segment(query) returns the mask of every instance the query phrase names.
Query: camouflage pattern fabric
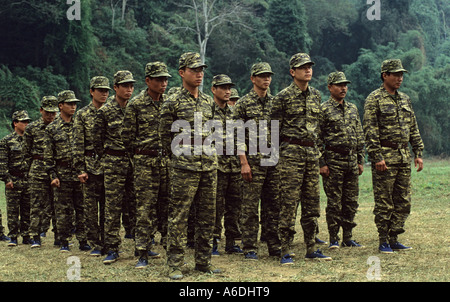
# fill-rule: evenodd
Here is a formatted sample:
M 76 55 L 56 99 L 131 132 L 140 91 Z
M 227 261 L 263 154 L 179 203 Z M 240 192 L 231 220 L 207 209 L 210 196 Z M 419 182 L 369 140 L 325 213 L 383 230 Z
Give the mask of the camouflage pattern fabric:
M 47 126 L 45 130 L 45 142 L 44 159 L 46 170 L 51 180 L 60 179 L 60 187 L 54 188 L 54 199 L 56 219 L 59 238 L 63 245 L 67 244 L 71 237 L 71 231 L 75 225 L 76 231 L 76 238 L 81 242 L 86 240 L 86 236 L 83 198 L 81 185 L 78 179 L 77 174 L 72 164 L 73 160 L 72 148 L 73 138 L 73 117 L 69 123 L 65 121 L 58 115 L 54 121 Z
M 261 159 L 267 155 L 260 154 L 259 149 L 256 155 L 248 154 L 247 159 L 252 171 L 252 182 L 243 181 L 243 190 L 241 214 L 242 216 L 241 225 L 243 249 L 245 254 L 251 251 L 257 252 L 257 243 L 259 227 L 260 222 L 265 233 L 263 235 L 267 241 L 269 252 L 274 253 L 279 250 L 280 244 L 278 235 L 279 201 L 279 172 L 277 166 L 261 166 Z M 244 123 L 250 120 L 254 120 L 259 127 L 260 121 L 267 121 L 269 126 L 273 95 L 267 94 L 265 98 L 260 98 L 253 89 L 236 103 L 232 118 L 235 120 L 242 120 Z M 245 145 L 237 143 L 237 150 L 251 150 L 249 134 L 246 130 Z M 268 140 L 270 143 L 270 132 L 267 128 Z M 259 206 L 261 202 L 261 214 L 259 217 Z M 259 133 L 256 141 L 260 140 Z
M 104 214 L 105 202 L 104 181 L 103 168 L 98 157 L 95 152 L 94 147 L 95 118 L 97 113 L 97 109 L 92 102 L 78 111 L 74 118 L 73 141 L 73 145 L 72 149 L 73 155 L 73 165 L 78 175 L 88 172 L 88 179 L 86 183 L 82 185 L 83 190 L 87 237 L 92 247 L 97 250 L 103 249 L 104 227 Z M 93 79 L 93 84 L 97 88 L 105 88 L 98 77 Z
M 22 152 L 23 144 L 23 137 L 14 132 L 4 137 L 0 142 L 0 179 L 6 183 L 12 182 L 14 187 L 13 189 L 5 188 L 7 211 L 7 222 L 9 231 L 8 236 L 17 238 L 20 235 L 24 237 L 29 237 L 30 215 L 30 199 L 28 182 L 26 179 L 26 172 L 23 168 L 22 161 L 23 156 Z
M 30 235 L 35 236 L 50 229 L 51 221 L 53 220 L 52 226 L 56 238 L 57 230 L 56 218 L 54 212 L 54 200 L 53 191 L 50 185 L 50 178 L 45 169 L 44 157 L 45 141 L 45 129 L 47 126 L 41 118 L 27 125 L 23 137 L 24 142 L 23 151 L 23 158 L 24 168 L 28 173 L 28 179 L 30 186 L 31 210 Z
M 339 241 L 338 231 L 342 226 L 343 232 L 343 240 L 344 242 L 352 239 L 352 230 L 356 225 L 354 219 L 358 206 L 359 184 L 358 186 L 359 171 L 358 164 L 364 164 L 364 135 L 357 107 L 353 104 L 344 100 L 342 104 L 330 97 L 327 101 L 321 104 L 321 147 L 326 146 L 322 153 L 320 160 L 320 166 L 328 166 L 330 173 L 328 177 L 323 177 L 323 185 L 327 198 L 326 217 L 330 239 L 330 242 Z M 330 148 L 337 148 L 329 151 Z
M 145 89 L 137 96 L 130 101 L 126 107 L 122 130 L 121 134 L 124 146 L 126 146 L 129 154 L 133 154 L 134 180 L 134 184 L 136 200 L 136 249 L 141 251 L 150 250 L 150 244 L 158 225 L 157 207 L 161 182 L 162 152 L 159 131 L 160 108 L 165 99 L 164 95 L 160 101 L 155 101 L 150 97 Z M 162 72 L 165 70 L 155 68 L 154 72 Z
M 101 161 L 104 171 L 105 201 L 105 249 L 118 252 L 119 246 L 121 242 L 120 236 L 121 216 L 125 230 L 128 235 L 134 236 L 136 220 L 136 211 L 135 198 L 133 184 L 133 169 L 130 155 L 127 151 L 123 143 L 121 135 L 122 124 L 125 111 L 113 97 L 108 100 L 97 112 L 95 120 L 94 148 L 96 153 L 101 157 Z M 132 81 L 127 77 L 123 77 L 125 81 Z
M 309 86 L 305 92 L 302 91 L 293 83 L 278 93 L 274 99 L 271 117 L 274 120 L 279 120 L 280 126 L 280 158 L 279 162 L 280 176 L 280 213 L 279 232 L 281 244 L 282 255 L 291 253 L 291 245 L 295 231 L 296 210 L 299 203 L 301 210 L 301 216 L 300 221 L 308 254 L 314 251 L 317 228 L 318 224 L 317 220 L 320 215 L 319 160 L 318 142 L 320 130 L 320 110 L 321 96 L 318 90 Z
M 411 154 L 407 144 L 411 144 L 415 157 L 422 157 L 424 147 L 410 99 L 407 95 L 398 91 L 392 97 L 383 86 L 371 93 L 366 99 L 364 110 L 363 127 L 365 134 L 366 147 L 372 166 L 372 175 L 375 205 L 374 209 L 375 221 L 378 230 L 380 243 L 396 240 L 397 235 L 404 232 L 404 225 L 411 209 L 411 182 L 410 178 L 411 172 Z M 375 164 L 383 160 L 387 163 L 388 170 L 383 172 L 375 170 Z

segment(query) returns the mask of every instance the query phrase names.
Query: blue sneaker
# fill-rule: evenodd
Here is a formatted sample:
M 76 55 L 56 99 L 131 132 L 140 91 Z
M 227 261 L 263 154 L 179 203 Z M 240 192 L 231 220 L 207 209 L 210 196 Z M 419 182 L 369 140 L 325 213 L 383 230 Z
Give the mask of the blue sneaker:
M 69 252 L 70 250 L 68 245 L 62 245 L 60 249 L 61 250 L 59 251 L 64 253 L 65 252 Z
M 242 254 L 243 252 L 243 250 L 237 245 L 233 245 L 235 246 L 226 247 L 225 250 L 227 254 Z
M 140 258 L 139 258 L 138 262 L 135 266 L 136 269 L 141 269 L 145 268 L 148 264 L 148 259 L 142 257 Z
M 101 250 L 95 249 L 93 250 L 89 253 L 89 257 L 90 256 L 96 257 L 101 256 Z
M 257 256 L 256 252 L 252 251 L 245 253 L 245 258 L 243 259 L 248 260 L 258 260 L 258 256 Z
M 160 258 L 162 256 L 158 253 L 154 252 L 150 250 L 149 250 L 147 254 L 148 254 L 148 256 L 154 259 Z
M 405 246 L 399 242 L 397 242 L 395 243 L 390 245 L 392 250 L 397 251 L 411 250 L 412 248 L 413 247 L 409 247 Z
M 10 241 L 8 240 L 12 239 L 7 236 L 3 234 L 1 235 L 0 236 L 0 241 Z
M 393 253 L 393 251 L 388 243 L 385 242 L 381 244 L 380 243 L 379 250 L 382 253 L 388 254 Z
M 293 265 L 294 263 L 293 259 L 290 254 L 286 254 L 281 258 L 280 263 L 280 264 L 284 266 L 285 265 Z
M 12 237 L 9 242 L 8 245 L 8 246 L 12 247 L 17 246 L 18 242 L 17 244 L 17 238 L 13 237 Z
M 315 243 L 318 244 L 327 244 L 327 242 L 318 238 L 319 237 L 315 237 Z
M 118 253 L 115 251 L 108 251 L 107 256 L 103 259 L 103 263 L 105 264 L 109 264 L 113 263 L 117 261 L 119 257 Z
M 41 246 L 41 242 L 40 240 L 32 239 L 31 246 L 31 248 L 40 248 Z
M 339 245 L 338 241 L 334 241 L 330 243 L 329 248 L 330 249 L 339 249 Z
M 218 246 L 217 245 L 213 245 L 212 251 L 211 254 L 213 256 L 220 256 L 220 254 L 218 250 Z
M 364 247 L 364 246 L 358 243 L 353 240 L 347 240 L 349 241 L 342 242 L 342 247 Z
M 305 255 L 305 260 L 310 260 L 331 261 L 332 259 L 331 257 L 323 255 L 321 251 L 318 248 L 318 250 L 311 253 Z

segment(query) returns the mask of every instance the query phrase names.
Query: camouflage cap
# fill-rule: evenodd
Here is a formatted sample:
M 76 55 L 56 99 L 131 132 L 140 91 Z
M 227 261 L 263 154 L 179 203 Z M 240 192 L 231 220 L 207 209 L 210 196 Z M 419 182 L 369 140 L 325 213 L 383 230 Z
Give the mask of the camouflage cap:
M 351 83 L 348 79 L 347 81 L 345 74 L 342 72 L 333 72 L 331 73 L 330 73 L 327 80 L 327 84 L 329 85 L 345 83 Z
M 195 68 L 202 67 L 206 68 L 207 66 L 206 64 L 202 63 L 200 53 L 188 52 L 181 55 L 179 61 L 179 69 L 186 67 L 194 69 Z
M 251 68 L 251 76 L 259 75 L 260 74 L 267 73 L 274 74 L 272 71 L 271 66 L 266 62 L 259 62 L 254 64 L 253 64 Z
M 15 121 L 29 121 L 32 119 L 29 116 L 27 111 L 25 110 L 18 110 L 20 111 L 15 111 L 12 116 L 12 120 Z
M 236 88 L 232 88 L 231 91 L 230 99 L 235 99 L 235 98 L 239 99 L 240 97 L 238 92 Z
M 120 70 L 122 71 L 117 71 L 114 75 L 114 85 L 126 83 L 132 83 L 136 82 L 133 77 L 132 73 L 130 71 L 126 70 Z
M 58 104 L 64 102 L 80 102 L 80 100 L 76 98 L 75 94 L 73 91 L 69 90 L 63 90 L 65 91 L 61 91 L 58 95 Z
M 402 63 L 400 59 L 390 59 L 382 62 L 381 69 L 381 73 L 388 72 L 393 72 L 391 73 L 400 72 L 407 72 L 407 70 L 403 68 Z
M 305 53 L 298 53 L 294 55 L 293 55 L 290 60 L 289 63 L 291 69 L 300 67 L 301 66 L 306 64 L 310 64 L 314 65 L 315 64 L 311 59 L 309 55 Z
M 229 76 L 224 74 L 214 75 L 212 82 L 212 86 L 226 85 L 230 85 L 234 86 L 236 84 L 234 84 Z
M 44 96 L 41 100 L 41 108 L 46 111 L 49 112 L 58 112 L 59 110 L 57 97 L 53 96 Z
M 94 88 L 105 89 L 111 89 L 110 86 L 109 80 L 107 77 L 101 76 L 96 76 L 92 78 L 90 82 L 90 89 L 96 89 Z
M 168 69 L 165 63 L 161 62 L 152 62 L 147 64 L 146 63 L 145 72 L 145 76 L 148 77 L 170 77 L 172 76 L 168 73 Z

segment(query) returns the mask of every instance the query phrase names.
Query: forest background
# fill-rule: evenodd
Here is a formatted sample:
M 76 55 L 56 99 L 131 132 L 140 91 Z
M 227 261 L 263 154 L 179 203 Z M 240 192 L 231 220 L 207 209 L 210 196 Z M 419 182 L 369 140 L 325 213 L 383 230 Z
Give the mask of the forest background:
M 89 81 L 94 76 L 103 75 L 112 80 L 115 71 L 126 69 L 131 71 L 137 81 L 134 96 L 145 87 L 143 71 L 147 62 L 162 61 L 168 65 L 172 77 L 169 82 L 169 88 L 182 85 L 177 70 L 179 56 L 186 51 L 201 52 L 207 66 L 203 91 L 208 93 L 212 77 L 223 72 L 232 78 L 241 96 L 251 89 L 249 70 L 252 64 L 259 61 L 269 62 L 274 70 L 271 92 L 275 94 L 291 83 L 288 63 L 291 56 L 299 51 L 309 53 L 315 63 L 311 85 L 321 91 L 323 102 L 329 95 L 326 85 L 327 74 L 336 70 L 343 71 L 351 82 L 347 99 L 356 104 L 362 117 L 365 97 L 380 86 L 380 68 L 382 60 L 399 57 L 407 71 L 401 90 L 411 97 L 428 156 L 450 156 L 450 30 L 450 2 L 446 0 L 380 0 L 376 1 L 356 0 L 163 0 L 59 0 L 0 0 L 0 137 L 11 132 L 11 115 L 16 110 L 27 109 L 33 119 L 38 119 L 40 98 L 45 95 L 56 95 L 60 91 L 71 88 L 82 101 L 79 108 L 90 102 Z

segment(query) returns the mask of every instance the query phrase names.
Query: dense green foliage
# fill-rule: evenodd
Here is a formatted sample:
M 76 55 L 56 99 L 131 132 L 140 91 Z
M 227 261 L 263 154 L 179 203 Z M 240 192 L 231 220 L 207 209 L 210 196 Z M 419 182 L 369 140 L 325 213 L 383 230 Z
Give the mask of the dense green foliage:
M 380 85 L 379 71 L 382 60 L 389 58 L 401 58 L 408 72 L 401 90 L 411 96 L 428 155 L 450 154 L 449 120 L 450 62 L 450 2 L 446 0 L 409 0 L 393 1 L 381 0 L 380 20 L 369 21 L 366 14 L 371 5 L 364 0 L 257 0 L 223 1 L 216 0 L 211 11 L 210 19 L 228 11 L 234 5 L 240 5 L 238 13 L 227 15 L 211 34 L 208 40 L 205 57 L 208 68 L 205 77 L 205 92 L 214 74 L 228 73 L 242 95 L 250 89 L 249 68 L 255 61 L 268 61 L 275 72 L 271 89 L 274 94 L 290 84 L 288 60 L 296 52 L 309 52 L 315 61 L 313 86 L 321 91 L 324 99 L 329 98 L 325 79 L 331 71 L 342 70 L 352 82 L 348 98 L 362 111 L 365 97 Z M 146 0 L 81 0 L 81 20 L 68 20 L 66 13 L 71 6 L 64 1 L 52 0 L 4 1 L 0 3 L 0 112 L 0 135 L 7 134 L 12 112 L 19 109 L 28 109 L 33 118 L 37 116 L 39 99 L 44 95 L 55 94 L 64 89 L 73 89 L 86 105 L 89 99 L 88 88 L 89 79 L 97 74 L 112 77 L 116 70 L 125 69 L 131 70 L 139 81 L 136 86 L 137 93 L 143 87 L 144 67 L 147 62 L 158 60 L 167 62 L 172 76 L 169 87 L 180 85 L 177 69 L 179 55 L 186 51 L 199 51 L 198 35 L 192 31 L 196 24 L 194 11 L 189 6 L 194 0 Z M 208 32 L 202 26 L 205 19 L 199 14 L 200 34 L 203 39 Z M 201 0 L 195 1 L 201 7 Z

